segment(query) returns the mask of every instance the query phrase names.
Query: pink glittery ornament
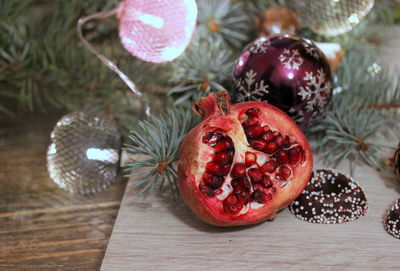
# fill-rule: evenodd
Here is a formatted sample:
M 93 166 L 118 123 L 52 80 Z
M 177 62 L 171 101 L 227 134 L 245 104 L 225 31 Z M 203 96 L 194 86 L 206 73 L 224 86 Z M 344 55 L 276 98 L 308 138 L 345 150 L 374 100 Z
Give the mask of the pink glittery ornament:
M 126 50 L 135 56 L 143 60 L 156 63 L 171 61 L 180 55 L 188 45 L 194 32 L 197 15 L 197 8 L 195 0 L 126 0 L 121 3 L 118 16 L 120 21 L 119 28 L 119 35 L 122 43 Z

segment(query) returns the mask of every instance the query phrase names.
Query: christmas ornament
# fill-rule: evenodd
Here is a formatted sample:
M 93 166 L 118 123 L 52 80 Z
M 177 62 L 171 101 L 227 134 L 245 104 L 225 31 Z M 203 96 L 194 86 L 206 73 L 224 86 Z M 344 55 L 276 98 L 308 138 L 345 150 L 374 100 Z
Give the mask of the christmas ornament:
M 280 36 L 260 37 L 250 44 L 237 61 L 234 72 L 234 85 L 233 96 L 237 102 L 251 101 L 254 100 L 267 102 L 278 107 L 287 113 L 303 128 L 307 126 L 313 121 L 321 117 L 328 107 L 331 100 L 333 84 L 329 65 L 324 55 L 312 41 L 303 38 L 291 36 Z
M 394 237 L 398 239 L 400 239 L 400 199 L 394 203 L 384 221 L 384 225 L 387 232 Z
M 374 5 L 374 0 L 304 0 L 302 1 L 293 1 L 294 3 L 295 11 L 299 14 L 302 25 L 309 27 L 312 30 L 320 35 L 331 36 L 342 34 L 354 28 L 370 11 Z
M 262 102 L 248 102 L 232 105 L 229 100 L 227 92 L 222 91 L 217 94 L 213 93 L 197 102 L 193 107 L 193 111 L 202 117 L 203 121 L 187 134 L 182 144 L 178 169 L 178 176 L 179 188 L 185 201 L 197 216 L 208 223 L 220 226 L 233 226 L 253 224 L 275 217 L 276 212 L 285 207 L 303 191 L 310 177 L 313 163 L 311 150 L 307 140 L 297 125 L 285 114 L 275 107 Z
M 400 183 L 400 144 L 399 142 L 398 147 L 395 153 L 393 161 L 393 168 L 397 178 Z
M 268 9 L 259 16 L 256 20 L 256 25 L 261 35 L 282 34 L 289 34 L 294 35 L 300 27 L 296 15 L 292 11 L 287 8 L 278 6 L 275 6 Z
M 77 111 L 63 117 L 58 121 L 51 134 L 51 142 L 48 149 L 47 156 L 47 166 L 48 172 L 52 180 L 60 186 L 70 192 L 78 194 L 89 194 L 102 191 L 115 181 L 118 169 L 121 144 L 121 135 L 115 121 L 109 118 L 106 114 L 95 111 Z
M 110 60 L 99 52 L 84 38 L 82 30 L 83 25 L 90 20 L 95 18 L 99 19 L 108 17 L 117 14 L 119 19 L 119 35 L 122 43 L 126 50 L 135 56 L 145 61 L 157 63 L 171 61 L 180 55 L 187 48 L 195 29 L 197 14 L 197 6 L 195 0 L 124 0 L 118 8 L 93 14 L 79 19 L 77 29 L 79 37 L 83 44 L 103 62 L 106 66 L 117 74 L 131 90 L 135 94 L 140 98 L 144 105 L 146 115 L 150 116 L 150 108 L 148 100 L 143 93 L 139 91 L 133 81 L 125 74 Z
M 126 0 L 121 3 L 118 14 L 119 22 L 119 35 L 122 43 L 126 50 L 135 56 L 143 60 L 157 63 L 171 61 L 180 55 L 188 45 L 194 32 L 197 15 L 197 8 L 195 0 Z
M 302 220 L 314 223 L 331 224 L 349 222 L 364 216 L 368 208 L 366 197 L 361 187 L 350 177 L 330 169 L 322 169 L 314 171 L 308 184 L 300 196 L 289 206 L 289 210 L 297 217 Z

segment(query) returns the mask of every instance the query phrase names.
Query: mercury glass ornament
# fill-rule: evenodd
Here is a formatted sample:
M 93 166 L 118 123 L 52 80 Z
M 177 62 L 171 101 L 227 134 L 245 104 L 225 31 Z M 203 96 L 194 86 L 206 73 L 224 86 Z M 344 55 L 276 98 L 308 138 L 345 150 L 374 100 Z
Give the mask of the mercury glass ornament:
M 331 70 L 325 56 L 315 44 L 310 40 L 300 37 L 284 35 L 277 35 L 273 36 L 263 36 L 248 45 L 236 62 L 233 79 L 234 83 L 232 96 L 236 102 L 255 101 L 263 101 L 273 105 L 284 111 L 298 123 L 301 128 L 307 127 L 325 113 L 331 101 L 333 85 Z
M 78 194 L 90 194 L 102 191 L 115 181 L 118 170 L 121 146 L 121 135 L 115 121 L 111 119 L 104 113 L 100 113 L 97 111 L 78 111 L 64 116 L 58 121 L 51 134 L 51 140 L 47 154 L 47 167 L 49 175 L 53 181 L 63 188 L 70 192 Z
M 197 6 L 195 0 L 126 0 L 121 3 L 119 10 L 119 35 L 122 43 L 126 50 L 135 56 L 143 60 L 158 63 L 172 60 L 179 56 L 185 49 L 188 45 L 194 32 L 197 16 Z
M 301 23 L 320 35 L 331 36 L 342 34 L 354 28 L 370 11 L 374 5 L 374 0 L 304 0 L 300 1 L 293 1 L 295 9 L 301 19 Z

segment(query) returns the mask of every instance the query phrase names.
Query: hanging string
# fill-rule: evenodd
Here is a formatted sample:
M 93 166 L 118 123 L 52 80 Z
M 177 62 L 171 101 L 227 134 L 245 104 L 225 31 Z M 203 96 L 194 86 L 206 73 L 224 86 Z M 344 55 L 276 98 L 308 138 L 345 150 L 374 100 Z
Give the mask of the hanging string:
M 83 17 L 78 20 L 77 29 L 78 36 L 86 48 L 90 50 L 94 54 L 110 69 L 116 73 L 124 82 L 130 89 L 130 90 L 140 98 L 143 103 L 145 107 L 145 113 L 147 117 L 151 116 L 151 112 L 149 103 L 147 97 L 141 92 L 137 88 L 133 81 L 129 79 L 127 75 L 122 72 L 113 62 L 103 55 L 96 50 L 88 41 L 83 35 L 82 26 L 87 22 L 93 19 L 103 19 L 109 17 L 118 13 L 119 7 L 114 9 L 100 12 L 96 13 Z

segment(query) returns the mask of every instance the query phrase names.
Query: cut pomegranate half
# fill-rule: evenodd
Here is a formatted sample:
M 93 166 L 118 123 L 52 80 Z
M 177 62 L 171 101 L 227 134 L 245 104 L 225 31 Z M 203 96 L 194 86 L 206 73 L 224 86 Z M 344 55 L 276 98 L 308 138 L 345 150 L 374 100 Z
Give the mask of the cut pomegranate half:
M 257 223 L 273 217 L 276 212 L 290 204 L 304 189 L 310 177 L 312 169 L 312 154 L 308 143 L 300 128 L 285 113 L 270 105 L 260 102 L 248 102 L 231 105 L 226 92 L 219 92 L 202 99 L 193 106 L 193 110 L 203 118 L 203 122 L 190 131 L 183 142 L 178 169 L 179 186 L 182 195 L 188 205 L 196 215 L 206 222 L 214 225 L 223 226 L 245 225 Z

